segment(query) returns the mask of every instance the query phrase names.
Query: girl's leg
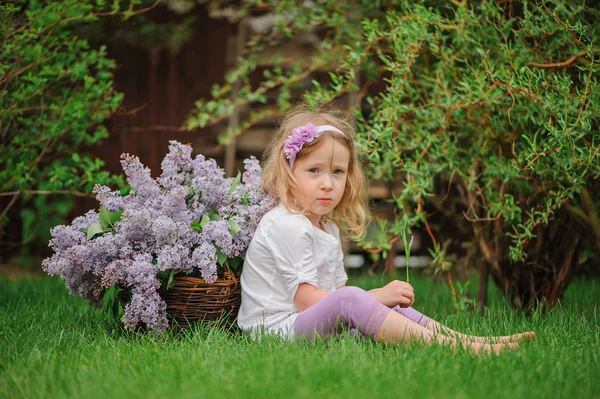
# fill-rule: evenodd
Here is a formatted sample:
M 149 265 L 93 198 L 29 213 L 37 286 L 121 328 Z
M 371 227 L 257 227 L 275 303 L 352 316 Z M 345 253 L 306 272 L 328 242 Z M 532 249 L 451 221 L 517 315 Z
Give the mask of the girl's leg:
M 391 309 L 397 312 L 408 318 L 418 324 L 426 328 L 432 320 L 432 319 L 419 312 L 411 307 L 403 308 L 396 306 Z
M 338 333 L 345 326 L 356 329 L 366 336 L 374 338 L 386 315 L 391 312 L 391 309 L 380 303 L 371 295 L 358 287 L 343 287 L 299 314 L 295 322 L 294 329 L 296 335 L 311 339 L 316 335 L 327 336 Z
M 379 342 L 396 343 L 396 342 L 419 339 L 428 344 L 435 342 L 453 347 L 461 346 L 469 349 L 476 353 L 499 353 L 502 349 L 507 348 L 518 349 L 518 344 L 513 342 L 500 343 L 494 344 L 475 342 L 468 338 L 452 337 L 443 335 L 422 326 L 398 312 L 389 312 L 376 335 L 375 339 Z
M 447 337 L 436 333 L 391 310 L 377 301 L 372 295 L 357 287 L 345 287 L 333 293 L 301 313 L 296 320 L 294 327 L 296 335 L 312 339 L 316 333 L 322 336 L 326 336 L 339 332 L 340 328 L 345 325 L 357 329 L 364 335 L 381 342 L 393 343 L 411 340 L 422 340 L 427 343 L 437 342 L 455 347 L 459 344 L 470 347 L 476 352 L 482 351 L 497 352 L 506 345 L 490 345 L 479 343 L 463 342 L 451 337 Z
M 401 314 L 413 321 L 426 328 L 435 332 L 457 338 L 461 340 L 469 340 L 473 342 L 487 343 L 492 342 L 513 342 L 527 339 L 532 341 L 535 337 L 535 332 L 527 332 L 519 334 L 515 334 L 506 336 L 496 336 L 488 337 L 474 336 L 461 333 L 451 329 L 417 311 L 411 307 L 403 308 L 397 306 L 392 309 L 396 312 Z

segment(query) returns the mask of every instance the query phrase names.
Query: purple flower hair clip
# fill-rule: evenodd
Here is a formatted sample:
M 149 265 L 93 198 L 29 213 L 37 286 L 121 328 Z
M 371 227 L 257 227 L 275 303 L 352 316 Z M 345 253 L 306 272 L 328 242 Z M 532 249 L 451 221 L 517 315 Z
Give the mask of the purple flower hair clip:
M 294 162 L 297 155 L 302 149 L 304 144 L 312 141 L 319 136 L 319 134 L 325 131 L 332 131 L 347 136 L 342 131 L 333 126 L 327 125 L 315 126 L 311 123 L 292 129 L 292 134 L 288 136 L 284 143 L 284 152 L 286 157 L 289 161 L 290 169 L 293 169 Z

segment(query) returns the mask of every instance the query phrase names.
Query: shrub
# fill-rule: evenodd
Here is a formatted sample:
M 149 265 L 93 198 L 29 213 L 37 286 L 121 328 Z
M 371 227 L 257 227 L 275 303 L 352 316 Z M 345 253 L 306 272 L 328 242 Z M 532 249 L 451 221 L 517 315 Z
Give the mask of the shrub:
M 379 223 L 384 233 L 362 243 L 366 247 L 387 250 L 406 228 L 422 227 L 430 235 L 432 253 L 437 270 L 447 270 L 467 245 L 472 263 L 481 263 L 482 281 L 486 283 L 488 272 L 517 308 L 530 309 L 541 299 L 555 304 L 568 284 L 585 245 L 600 253 L 599 187 L 600 167 L 600 138 L 599 129 L 600 94 L 597 38 L 600 34 L 599 9 L 585 1 L 444 2 L 426 1 L 341 2 L 332 0 L 300 5 L 292 1 L 267 2 L 276 22 L 268 32 L 256 33 L 236 68 L 228 72 L 225 84 L 213 88 L 213 99 L 200 101 L 185 125 L 190 129 L 217 122 L 249 104 L 253 105 L 246 120 L 224 133 L 221 140 L 226 143 L 265 118 L 286 112 L 299 94 L 310 107 L 316 108 L 343 96 L 357 120 L 360 142 L 371 178 L 402 183 L 392 196 L 398 218 Z M 260 49 L 304 31 L 321 37 L 313 56 L 293 61 L 274 58 L 262 59 Z M 320 70 L 328 71 L 328 78 L 305 85 L 307 75 Z
M 88 24 L 103 16 L 120 14 L 126 16 L 136 11 L 119 12 L 120 1 L 113 2 L 108 10 L 101 1 L 78 1 L 72 0 L 53 2 L 19 0 L 0 3 L 0 36 L 2 43 L 0 52 L 0 194 L 6 201 L 0 211 L 0 231 L 8 222 L 8 210 L 15 204 L 20 205 L 24 239 L 36 234 L 39 241 L 44 241 L 50 227 L 62 221 L 71 208 L 71 197 L 64 194 L 86 195 L 96 183 L 123 185 L 122 180 L 102 170 L 103 162 L 82 153 L 85 147 L 97 144 L 109 135 L 103 123 L 120 105 L 123 96 L 113 89 L 113 70 L 116 64 L 106 56 L 106 47 L 91 48 L 87 41 L 75 35 L 73 30 L 82 24 Z M 48 201 L 41 194 L 63 194 Z

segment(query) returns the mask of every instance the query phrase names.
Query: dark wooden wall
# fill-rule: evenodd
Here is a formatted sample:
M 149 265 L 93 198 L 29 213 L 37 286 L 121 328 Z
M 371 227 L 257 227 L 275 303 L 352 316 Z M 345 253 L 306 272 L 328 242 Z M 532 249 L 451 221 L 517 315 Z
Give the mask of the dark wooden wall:
M 195 144 L 202 141 L 215 142 L 221 126 L 216 126 L 191 132 L 178 131 L 194 106 L 194 102 L 201 98 L 209 98 L 212 85 L 223 81 L 227 66 L 227 53 L 236 27 L 223 19 L 211 19 L 202 5 L 193 10 L 197 21 L 190 39 L 177 53 L 172 53 L 168 50 L 151 50 L 146 48 L 134 47 L 125 43 L 113 44 L 109 47 L 109 57 L 116 61 L 115 84 L 116 90 L 124 93 L 124 100 L 120 111 L 106 123 L 111 135 L 100 147 L 94 149 L 93 154 L 106 161 L 106 169 L 116 174 L 122 171 L 119 161 L 121 153 L 126 152 L 137 155 L 145 165 L 151 168 L 154 176 L 160 175 L 160 163 L 168 148 L 168 141 L 174 139 L 182 142 Z M 177 18 L 166 9 L 157 11 L 163 13 L 160 18 Z

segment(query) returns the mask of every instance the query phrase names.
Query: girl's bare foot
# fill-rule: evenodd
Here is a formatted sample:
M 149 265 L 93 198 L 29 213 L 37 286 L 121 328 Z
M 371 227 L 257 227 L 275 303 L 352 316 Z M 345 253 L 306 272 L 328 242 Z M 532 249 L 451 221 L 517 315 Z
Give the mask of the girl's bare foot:
M 500 354 L 504 350 L 519 350 L 519 344 L 515 342 L 500 343 L 496 344 L 492 344 L 480 343 L 477 342 L 470 344 L 470 348 L 472 349 L 475 354 Z
M 535 338 L 535 332 L 523 332 L 525 333 L 514 334 L 505 336 L 483 337 L 477 337 L 476 342 L 483 343 L 491 343 L 489 342 L 498 343 L 505 343 L 516 342 L 533 341 Z

